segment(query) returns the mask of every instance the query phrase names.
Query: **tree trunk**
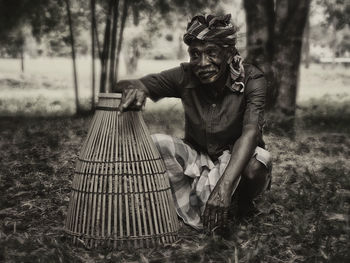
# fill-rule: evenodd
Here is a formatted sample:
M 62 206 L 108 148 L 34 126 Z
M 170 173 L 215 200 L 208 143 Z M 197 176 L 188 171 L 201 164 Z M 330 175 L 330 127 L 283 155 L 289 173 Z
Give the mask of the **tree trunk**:
M 100 42 L 99 39 L 97 25 L 96 20 L 95 18 L 95 22 L 93 26 L 94 26 L 94 33 L 97 46 L 97 50 L 101 64 L 102 64 L 102 54 L 100 46 Z
M 303 34 L 304 29 L 309 10 L 310 0 L 298 1 L 288 0 L 277 2 L 276 11 L 276 22 L 281 22 L 275 25 L 275 55 L 273 63 L 273 67 L 279 71 L 275 78 L 278 89 L 278 93 L 275 108 L 284 115 L 295 116 L 296 99 L 299 73 L 299 67 L 301 59 L 301 53 Z M 280 9 L 278 5 L 280 3 L 283 5 Z M 287 11 L 285 10 L 285 6 L 287 6 Z
M 113 0 L 109 0 L 108 11 L 106 19 L 106 24 L 105 28 L 104 41 L 102 54 L 101 67 L 100 88 L 100 92 L 102 93 L 107 92 L 106 87 L 107 73 L 108 75 L 107 69 L 108 71 L 109 58 L 110 50 L 109 45 L 110 47 L 111 23 L 111 18 L 112 12 Z
M 68 20 L 70 33 L 70 38 L 72 53 L 73 68 L 74 86 L 75 96 L 76 112 L 79 113 L 81 112 L 78 95 L 78 84 L 77 79 L 76 60 L 74 38 L 73 28 L 71 14 L 69 0 L 65 0 L 66 4 L 67 12 L 68 16 Z
M 23 42 L 20 49 L 21 64 L 21 70 L 23 74 L 24 72 L 24 42 Z
M 128 0 L 124 0 L 123 10 L 122 12 L 121 25 L 119 33 L 119 36 L 117 48 L 116 64 L 115 71 L 115 80 L 118 80 L 118 76 L 120 60 L 120 56 L 123 40 L 123 35 L 126 22 L 126 20 L 128 13 L 128 7 L 129 5 Z
M 258 67 L 264 72 L 267 82 L 267 93 L 269 94 L 266 99 L 266 108 L 271 109 L 276 101 L 276 87 L 274 81 L 274 74 L 272 66 L 272 62 L 274 53 L 274 46 L 273 44 L 275 16 L 274 11 L 274 0 L 263 0 L 259 1 L 251 0 L 244 0 L 244 7 L 246 11 L 247 35 L 247 43 L 248 55 L 246 59 L 248 62 Z
M 303 48 L 304 52 L 305 68 L 309 68 L 310 62 L 310 20 L 308 16 L 307 19 L 304 32 L 304 37 Z
M 95 107 L 95 26 L 96 22 L 95 9 L 95 0 L 91 0 L 90 2 L 91 8 L 91 49 L 92 69 L 92 87 L 91 106 L 91 111 L 93 111 Z
M 107 90 L 109 93 L 112 89 L 112 86 L 115 80 L 115 64 L 116 66 L 115 60 L 117 41 L 117 33 L 119 14 L 119 0 L 114 0 L 113 6 L 112 9 L 113 18 L 112 23 L 112 31 L 111 42 L 110 59 L 109 78 L 109 83 L 107 83 Z
M 246 12 L 247 26 L 247 36 L 248 60 L 263 70 L 268 82 L 266 105 L 268 110 L 273 111 L 274 121 L 279 122 L 288 131 L 293 130 L 296 102 L 297 89 L 300 63 L 303 32 L 308 14 L 310 4 L 310 0 L 297 1 L 295 0 L 276 0 L 276 6 L 273 0 L 263 0 L 259 1 L 249 0 L 244 0 L 244 7 Z M 288 125 L 284 124 L 285 120 L 287 120 Z

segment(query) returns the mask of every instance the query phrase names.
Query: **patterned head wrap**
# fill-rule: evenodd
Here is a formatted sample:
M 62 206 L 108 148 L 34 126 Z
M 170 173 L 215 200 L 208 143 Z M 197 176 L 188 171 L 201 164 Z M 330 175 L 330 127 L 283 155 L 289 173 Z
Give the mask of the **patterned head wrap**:
M 232 48 L 233 54 L 227 62 L 229 64 L 231 79 L 231 88 L 233 91 L 244 92 L 244 75 L 243 60 L 235 47 L 236 41 L 236 36 L 237 28 L 230 22 L 231 18 L 231 14 L 221 16 L 207 15 L 200 15 L 194 16 L 188 24 L 186 32 L 183 37 L 184 41 L 189 46 L 193 40 L 199 40 L 211 42 L 220 46 L 224 48 Z

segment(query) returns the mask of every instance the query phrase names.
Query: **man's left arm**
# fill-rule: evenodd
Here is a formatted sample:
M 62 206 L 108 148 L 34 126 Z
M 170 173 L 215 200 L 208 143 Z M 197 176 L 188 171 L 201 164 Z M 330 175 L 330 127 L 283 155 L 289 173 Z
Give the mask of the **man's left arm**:
M 263 121 L 264 110 L 265 106 L 266 86 L 266 82 L 261 72 L 259 72 L 247 81 L 245 93 L 246 99 L 246 107 L 244 115 L 242 134 L 233 147 L 230 160 L 224 173 L 218 182 L 210 196 L 206 206 L 203 219 L 204 226 L 210 230 L 214 227 L 220 225 L 226 226 L 227 220 L 227 216 L 234 184 L 236 180 L 241 174 L 251 158 L 257 145 L 257 139 L 261 130 L 261 124 Z

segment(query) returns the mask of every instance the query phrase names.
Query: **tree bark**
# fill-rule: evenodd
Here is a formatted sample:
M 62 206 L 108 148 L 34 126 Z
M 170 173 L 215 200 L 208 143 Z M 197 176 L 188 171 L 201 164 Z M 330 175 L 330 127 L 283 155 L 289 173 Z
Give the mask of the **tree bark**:
M 119 33 L 119 36 L 117 48 L 116 64 L 115 71 L 115 80 L 118 80 L 118 76 L 120 60 L 120 56 L 123 40 L 123 35 L 126 22 L 126 19 L 128 15 L 128 9 L 129 5 L 128 0 L 124 0 L 123 10 L 122 12 L 121 25 Z
M 97 26 L 96 19 L 95 21 L 94 28 L 94 32 L 97 46 L 97 50 L 101 64 L 102 66 L 102 53 L 101 51 L 99 38 Z
M 78 84 L 77 79 L 76 60 L 74 38 L 73 28 L 71 14 L 70 5 L 69 0 L 65 0 L 66 4 L 68 19 L 70 34 L 70 38 L 72 54 L 73 68 L 74 86 L 75 96 L 76 112 L 79 113 L 81 112 L 78 95 Z
M 244 7 L 246 11 L 247 25 L 247 36 L 248 60 L 263 70 L 268 81 L 267 98 L 267 110 L 273 111 L 274 120 L 280 123 L 287 130 L 293 130 L 295 112 L 299 70 L 301 55 L 303 32 L 308 14 L 311 0 L 275 0 L 263 0 L 259 1 L 249 0 L 244 0 Z
M 294 116 L 295 114 L 297 89 L 298 85 L 299 69 L 301 58 L 301 53 L 303 34 L 304 29 L 309 10 L 310 0 L 297 1 L 289 0 L 290 1 L 285 0 L 277 2 L 276 11 L 276 21 L 280 21 L 279 25 L 276 22 L 275 32 L 275 57 L 273 61 L 273 66 L 278 73 L 275 78 L 278 89 L 277 99 L 274 107 L 284 115 Z M 278 3 L 282 3 L 282 7 L 278 7 Z M 285 9 L 287 5 L 287 12 Z
M 95 107 L 95 26 L 96 22 L 95 9 L 95 0 L 91 0 L 90 2 L 91 8 L 91 49 L 92 69 L 92 88 L 91 107 L 91 111 L 93 111 Z
M 115 67 L 116 63 L 115 63 L 117 40 L 117 33 L 119 14 L 119 0 L 114 0 L 112 11 L 113 16 L 112 25 L 111 47 L 110 54 L 110 59 L 109 78 L 109 82 L 107 85 L 107 92 L 111 91 L 111 87 L 113 84 L 115 80 Z
M 106 80 L 109 78 L 107 77 L 108 71 L 109 55 L 110 50 L 109 46 L 110 46 L 111 25 L 111 21 L 112 9 L 113 0 L 109 0 L 108 8 L 108 12 L 106 16 L 106 24 L 105 28 L 104 41 L 102 53 L 101 67 L 100 88 L 100 92 L 103 93 L 107 91 L 106 88 Z
M 305 27 L 304 34 L 303 48 L 304 52 L 305 66 L 305 68 L 309 68 L 310 62 L 310 21 L 309 16 L 308 16 Z
M 20 50 L 21 64 L 21 70 L 23 74 L 24 72 L 24 41 L 21 45 Z
M 251 0 L 244 0 L 244 7 L 246 11 L 247 35 L 247 44 L 248 54 L 246 61 L 258 67 L 264 72 L 267 82 L 267 92 L 268 94 L 266 102 L 266 108 L 271 109 L 276 101 L 276 87 L 274 81 L 274 74 L 272 66 L 272 63 L 274 55 L 274 45 L 273 45 L 275 17 L 274 10 L 274 0 L 263 0 L 259 1 Z

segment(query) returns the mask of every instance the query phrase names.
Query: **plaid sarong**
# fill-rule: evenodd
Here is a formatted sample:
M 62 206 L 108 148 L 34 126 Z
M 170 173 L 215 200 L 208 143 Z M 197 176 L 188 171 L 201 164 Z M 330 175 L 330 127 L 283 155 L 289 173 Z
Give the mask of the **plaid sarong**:
M 187 224 L 196 229 L 203 229 L 203 225 L 201 219 L 207 201 L 216 184 L 224 172 L 231 157 L 229 150 L 224 151 L 217 161 L 213 162 L 207 154 L 196 151 L 180 139 L 162 134 L 153 134 L 152 138 L 160 153 L 165 163 L 171 187 L 173 197 L 177 213 L 183 220 Z M 264 149 L 257 147 L 255 153 L 256 159 L 268 166 L 270 161 L 270 154 Z

